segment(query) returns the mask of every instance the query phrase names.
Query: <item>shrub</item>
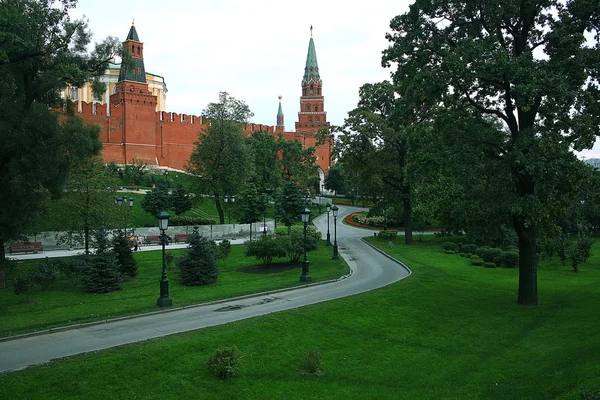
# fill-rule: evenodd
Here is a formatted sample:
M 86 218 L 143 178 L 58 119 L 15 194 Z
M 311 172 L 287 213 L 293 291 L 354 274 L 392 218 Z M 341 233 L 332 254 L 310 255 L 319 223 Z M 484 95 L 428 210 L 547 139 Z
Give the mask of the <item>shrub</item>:
M 471 264 L 474 266 L 482 266 L 484 263 L 484 261 L 480 259 L 476 259 L 478 260 L 471 260 Z
M 207 363 L 208 369 L 216 376 L 220 379 L 227 379 L 236 375 L 239 370 L 241 359 L 241 354 L 235 346 L 231 348 L 217 349 L 213 355 L 209 359 Z
M 447 251 L 449 250 L 455 252 L 453 251 L 457 251 L 459 247 L 458 244 L 451 242 L 444 242 L 442 245 L 443 249 Z
M 303 363 L 303 372 L 310 374 L 317 374 L 321 373 L 320 369 L 321 359 L 321 354 L 316 351 L 311 351 L 303 353 L 302 365 Z
M 484 248 L 483 253 L 481 257 L 482 258 L 487 262 L 493 262 L 494 258 L 496 257 L 500 257 L 502 252 L 500 248 L 493 248 L 488 247 Z
M 378 232 L 377 237 L 382 240 L 392 240 L 396 238 L 398 232 L 394 230 L 383 230 Z
M 138 275 L 137 265 L 132 253 L 130 241 L 127 237 L 126 233 L 120 231 L 113 239 L 113 249 L 120 267 L 120 272 L 122 276 L 126 275 L 132 278 Z
M 483 264 L 485 268 L 495 268 L 496 266 L 497 265 L 493 262 L 484 262 L 484 264 Z
M 385 221 L 385 217 L 381 216 L 374 216 L 370 217 L 365 213 L 361 213 L 359 214 L 354 215 L 352 219 L 356 222 L 361 225 L 376 226 L 382 225 Z
M 460 258 L 461 257 L 465 257 L 465 253 L 459 253 Z
M 497 266 L 501 266 L 502 262 L 502 257 L 500 256 L 496 256 L 495 258 L 494 256 L 493 263 Z
M 474 250 L 473 253 L 474 254 L 478 256 L 479 258 L 483 258 L 483 255 L 486 250 L 490 248 L 486 246 L 482 246 L 484 247 L 479 247 Z
M 274 235 L 261 235 L 258 240 L 245 242 L 246 250 L 246 256 L 254 257 L 260 260 L 265 266 L 269 267 L 272 263 L 274 258 L 279 257 L 286 257 L 286 250 L 282 241 Z
M 462 252 L 467 253 L 474 253 L 477 248 L 478 247 L 474 244 L 470 244 L 464 243 L 466 244 L 461 244 L 460 249 Z
M 471 253 L 465 253 L 465 258 L 471 258 L 473 254 Z
M 501 256 L 504 263 L 507 267 L 511 268 L 517 266 L 519 262 L 519 256 L 518 252 L 512 251 L 504 251 Z
M 79 283 L 79 279 L 87 274 L 89 270 L 90 266 L 90 260 L 88 256 L 84 255 L 72 257 L 69 261 L 65 263 L 64 270 L 65 274 L 71 281 L 75 286 Z
M 280 240 L 285 250 L 286 255 L 290 263 L 297 263 L 304 254 L 304 242 L 303 229 L 298 228 L 294 228 L 289 231 L 289 234 L 285 233 L 281 233 L 277 235 L 278 240 Z M 309 252 L 318 249 L 318 244 L 321 238 L 321 234 L 312 227 L 308 227 L 307 232 L 307 236 L 306 251 Z
M 188 216 L 172 216 L 169 221 L 170 225 L 178 226 L 183 225 L 215 225 L 217 221 L 213 218 L 207 218 Z
M 224 260 L 227 258 L 231 251 L 231 243 L 228 239 L 223 239 L 215 248 L 215 253 L 216 259 L 220 260 Z
M 109 243 L 106 230 L 102 229 L 97 231 L 95 239 L 97 248 L 95 257 L 92 259 L 90 268 L 85 278 L 86 290 L 91 293 L 108 293 L 122 289 L 122 281 L 119 264 L 116 255 L 113 250 L 109 247 Z
M 447 250 L 446 249 L 445 254 L 448 254 L 451 255 L 456 253 L 452 250 Z
M 32 283 L 39 285 L 41 289 L 45 291 L 49 289 L 52 284 L 59 278 L 60 274 L 60 266 L 61 262 L 58 260 L 52 260 L 46 257 L 43 261 L 38 263 L 36 269 L 30 273 L 29 277 Z
M 13 281 L 13 290 L 15 295 L 21 295 L 25 294 L 30 291 L 32 287 L 32 283 L 31 280 L 28 275 L 23 276 L 15 277 Z
M 189 246 L 184 253 L 178 260 L 178 264 L 180 271 L 180 276 L 183 284 L 190 286 L 199 286 L 211 284 L 216 282 L 219 274 L 216 263 L 214 251 L 214 242 L 200 235 L 196 227 L 193 232 L 189 237 Z

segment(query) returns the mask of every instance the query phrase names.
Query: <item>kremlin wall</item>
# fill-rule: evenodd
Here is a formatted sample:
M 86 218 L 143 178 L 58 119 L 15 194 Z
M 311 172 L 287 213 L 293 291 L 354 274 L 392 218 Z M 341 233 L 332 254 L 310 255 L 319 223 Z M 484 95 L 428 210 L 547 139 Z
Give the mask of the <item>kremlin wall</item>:
M 100 102 L 92 102 L 78 101 L 75 113 L 87 123 L 98 125 L 101 129 L 100 139 L 103 143 L 102 156 L 105 162 L 114 162 L 118 164 L 127 164 L 133 159 L 142 160 L 150 166 L 183 170 L 194 148 L 194 144 L 208 128 L 209 121 L 199 116 L 162 111 L 158 104 L 160 99 L 149 88 L 143 60 L 143 44 L 139 39 L 133 24 L 123 45 L 129 48 L 135 62 L 133 67 L 121 67 L 117 83 L 112 86 L 112 95 L 107 85 L 107 93 Z M 315 133 L 321 128 L 329 128 L 324 109 L 324 100 L 314 44 L 311 34 L 300 99 L 300 110 L 295 132 L 284 132 L 284 121 L 280 102 L 276 126 L 248 123 L 243 130 L 248 136 L 259 130 L 274 135 L 282 134 L 285 140 L 298 140 L 305 148 L 314 146 L 321 181 L 331 165 L 330 151 L 333 145 L 332 140 L 322 146 L 316 146 Z

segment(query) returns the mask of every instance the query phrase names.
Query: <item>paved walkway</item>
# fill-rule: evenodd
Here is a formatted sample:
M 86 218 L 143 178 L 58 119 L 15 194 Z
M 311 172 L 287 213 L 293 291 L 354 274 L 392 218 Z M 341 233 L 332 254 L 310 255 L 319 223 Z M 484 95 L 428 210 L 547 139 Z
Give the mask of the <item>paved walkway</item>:
M 87 325 L 56 332 L 0 342 L 0 372 L 4 372 L 22 369 L 30 365 L 44 363 L 54 359 L 108 348 L 222 324 L 353 295 L 388 285 L 410 275 L 409 269 L 387 257 L 359 239 L 373 232 L 342 225 L 341 219 L 357 209 L 342 205 L 339 212 L 337 235 L 340 255 L 347 261 L 352 271 L 350 276 L 330 283 L 310 285 L 303 287 L 180 309 L 118 320 L 100 324 Z M 314 223 L 324 236 L 327 230 L 327 215 L 315 218 Z M 334 240 L 333 218 L 331 218 L 331 239 Z

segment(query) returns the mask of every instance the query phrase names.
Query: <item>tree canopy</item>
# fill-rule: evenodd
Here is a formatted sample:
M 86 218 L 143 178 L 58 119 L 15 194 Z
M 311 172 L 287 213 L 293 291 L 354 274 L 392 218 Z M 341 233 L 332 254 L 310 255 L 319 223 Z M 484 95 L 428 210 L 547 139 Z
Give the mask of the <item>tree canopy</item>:
M 481 151 L 506 173 L 501 184 L 509 189 L 502 201 L 504 212 L 510 217 L 519 242 L 519 288 L 518 303 L 527 305 L 538 303 L 536 242 L 539 228 L 558 206 L 575 193 L 582 175 L 572 151 L 590 147 L 599 133 L 600 121 L 599 87 L 600 71 L 600 49 L 598 43 L 598 32 L 600 25 L 600 8 L 597 0 L 546 1 L 477 0 L 457 1 L 435 0 L 420 0 L 412 4 L 408 12 L 393 19 L 390 25 L 392 32 L 386 35 L 391 44 L 384 52 L 382 62 L 385 67 L 396 66 L 393 77 L 400 96 L 407 104 L 417 107 L 428 101 L 437 104 L 443 111 L 454 110 L 455 116 L 470 115 L 499 123 L 499 130 L 487 130 L 489 136 L 475 138 L 473 151 Z

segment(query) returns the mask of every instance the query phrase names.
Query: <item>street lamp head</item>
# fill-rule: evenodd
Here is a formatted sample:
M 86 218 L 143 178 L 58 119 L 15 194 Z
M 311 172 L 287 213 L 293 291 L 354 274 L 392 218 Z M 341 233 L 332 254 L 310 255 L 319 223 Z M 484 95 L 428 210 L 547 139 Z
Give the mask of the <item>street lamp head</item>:
M 338 209 L 337 205 L 333 205 L 333 207 L 331 209 L 333 213 L 333 216 L 336 217 L 337 217 L 339 208 Z
M 168 223 L 170 216 L 167 212 L 163 211 L 161 211 L 157 216 L 159 228 L 162 232 L 168 228 Z
M 224 197 L 224 202 L 227 203 L 228 203 L 229 197 L 230 196 L 226 195 Z
M 234 194 L 230 199 L 232 203 L 234 203 L 236 199 L 236 197 Z
M 331 204 L 329 203 L 326 204 L 326 210 L 328 214 L 331 210 Z
M 119 205 L 120 206 L 122 204 L 123 200 L 123 198 L 119 196 L 115 196 L 115 203 Z
M 304 224 L 307 224 L 309 221 L 311 212 L 310 209 L 306 208 L 301 212 L 301 219 Z
M 134 203 L 134 199 L 133 197 L 129 197 L 129 207 L 132 208 Z

